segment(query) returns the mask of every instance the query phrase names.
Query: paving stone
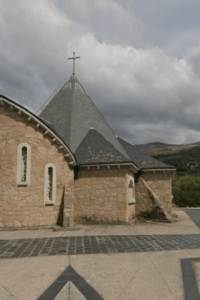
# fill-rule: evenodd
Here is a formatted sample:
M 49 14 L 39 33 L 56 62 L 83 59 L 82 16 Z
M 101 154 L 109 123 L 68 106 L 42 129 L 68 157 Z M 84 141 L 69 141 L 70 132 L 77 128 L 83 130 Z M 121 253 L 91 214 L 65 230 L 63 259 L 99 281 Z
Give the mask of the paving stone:
M 11 257 L 39 256 L 44 255 L 83 254 L 96 253 L 133 252 L 159 251 L 170 250 L 193 249 L 200 248 L 200 234 L 185 235 L 154 235 L 152 236 L 148 235 L 136 236 L 132 235 L 124 236 L 108 236 L 79 236 L 78 239 L 75 237 L 51 238 L 51 242 L 47 241 L 47 239 L 27 239 L 10 240 L 8 241 L 0 240 L 0 258 Z

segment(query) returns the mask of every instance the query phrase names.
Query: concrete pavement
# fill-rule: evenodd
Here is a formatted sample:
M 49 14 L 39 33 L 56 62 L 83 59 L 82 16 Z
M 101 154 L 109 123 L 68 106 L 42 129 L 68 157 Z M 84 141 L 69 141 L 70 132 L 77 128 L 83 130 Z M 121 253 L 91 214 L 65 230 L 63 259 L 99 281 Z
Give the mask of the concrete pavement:
M 143 235 L 166 234 L 200 234 L 200 229 L 184 211 L 176 209 L 174 213 L 178 215 L 178 222 L 173 223 L 151 222 L 148 221 L 130 225 L 79 225 L 75 226 L 73 231 L 61 231 L 55 232 L 49 229 L 32 230 L 4 231 L 0 231 L 0 239 L 11 239 L 34 238 L 51 237 L 72 236 L 105 235 Z
M 182 271 L 181 268 L 181 259 L 188 259 L 200 257 L 200 249 L 186 249 L 184 250 L 156 251 L 121 253 L 113 253 L 45 256 L 35 257 L 11 258 L 4 258 L 0 259 L 0 300 L 35 300 L 39 298 L 66 269 L 70 265 L 85 282 L 82 283 L 82 287 L 90 285 L 102 299 L 109 300 L 146 300 L 151 299 L 174 300 L 181 300 L 185 299 Z M 44 237 L 114 235 L 137 235 L 199 234 L 200 230 L 198 227 L 183 210 L 175 210 L 180 219 L 175 223 L 156 223 L 152 222 L 129 225 L 108 226 L 102 225 L 79 226 L 80 230 L 75 231 L 55 232 L 49 229 L 44 230 L 0 231 L 0 240 L 9 239 L 22 239 Z M 56 297 L 56 300 L 72 299 L 74 300 L 89 299 L 87 295 L 86 298 L 73 283 L 73 277 L 64 287 Z M 200 288 L 200 262 L 193 262 L 194 272 L 198 287 Z

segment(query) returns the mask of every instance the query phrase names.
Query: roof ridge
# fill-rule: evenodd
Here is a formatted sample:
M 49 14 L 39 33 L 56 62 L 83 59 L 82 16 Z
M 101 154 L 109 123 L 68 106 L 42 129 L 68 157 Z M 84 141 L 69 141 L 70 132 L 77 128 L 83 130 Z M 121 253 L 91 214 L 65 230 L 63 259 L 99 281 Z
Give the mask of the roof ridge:
M 72 122 L 73 114 L 70 114 L 70 125 L 69 132 L 70 130 L 69 141 L 70 146 L 72 142 Z M 72 93 L 71 102 L 71 109 L 73 112 L 73 108 L 74 100 L 73 102 L 74 94 L 75 89 L 72 88 L 72 92 L 70 93 Z M 71 75 L 70 79 L 72 76 L 76 76 L 75 75 Z

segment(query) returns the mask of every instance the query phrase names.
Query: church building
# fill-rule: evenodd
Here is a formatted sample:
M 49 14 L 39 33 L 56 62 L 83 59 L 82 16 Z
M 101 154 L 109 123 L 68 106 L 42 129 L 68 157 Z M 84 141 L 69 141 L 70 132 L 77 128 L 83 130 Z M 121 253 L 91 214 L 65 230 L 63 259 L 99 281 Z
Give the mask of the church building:
M 122 139 L 117 137 L 114 132 L 86 92 L 74 73 L 38 116 L 19 104 L 0 94 L 0 227 L 33 227 L 51 225 L 71 226 L 82 223 L 108 223 L 119 224 L 128 223 L 139 217 L 147 217 L 159 218 L 172 221 L 172 178 L 175 173 L 175 168 L 159 161 Z

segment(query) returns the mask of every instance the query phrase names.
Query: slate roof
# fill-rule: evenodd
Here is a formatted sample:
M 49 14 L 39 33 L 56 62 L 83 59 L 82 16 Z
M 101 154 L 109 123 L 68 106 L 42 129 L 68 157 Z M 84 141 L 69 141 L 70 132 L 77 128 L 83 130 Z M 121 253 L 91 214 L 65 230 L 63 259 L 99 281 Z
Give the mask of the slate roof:
M 142 151 L 140 151 L 138 147 L 132 145 L 120 138 L 118 138 L 119 141 L 123 147 L 130 158 L 139 169 L 174 169 L 176 168 L 172 166 L 161 162 Z
M 90 129 L 85 137 L 77 149 L 75 153 L 75 156 L 79 164 L 92 164 L 111 163 L 119 163 L 130 162 L 130 159 L 128 159 L 124 156 L 109 142 L 97 131 L 93 129 Z
M 74 153 L 75 152 L 84 138 L 87 134 L 90 128 L 92 127 L 96 130 L 118 150 L 122 155 L 126 157 L 127 155 L 125 151 L 119 142 L 114 133 L 91 99 L 86 93 L 83 87 L 78 80 L 75 75 L 72 75 L 66 83 L 52 99 L 39 115 L 40 118 L 45 121 L 45 120 L 53 124 L 55 130 L 70 147 Z
M 165 169 L 174 168 L 155 159 L 138 148 L 115 136 L 115 134 L 95 105 L 91 99 L 87 94 L 75 75 L 72 75 L 70 78 L 42 111 L 38 117 L 56 132 L 65 142 L 75 154 L 78 163 L 82 165 L 86 164 L 121 163 L 132 163 L 138 167 L 138 169 Z

